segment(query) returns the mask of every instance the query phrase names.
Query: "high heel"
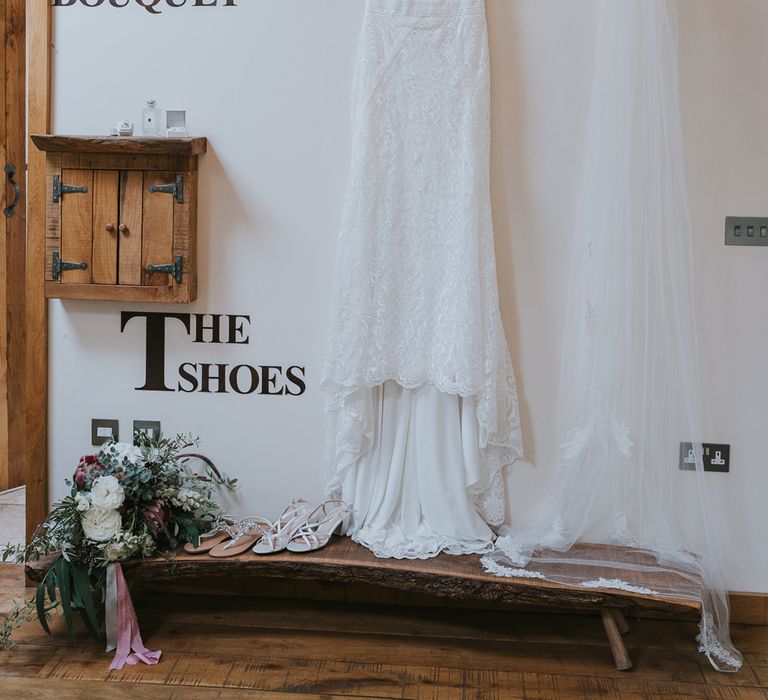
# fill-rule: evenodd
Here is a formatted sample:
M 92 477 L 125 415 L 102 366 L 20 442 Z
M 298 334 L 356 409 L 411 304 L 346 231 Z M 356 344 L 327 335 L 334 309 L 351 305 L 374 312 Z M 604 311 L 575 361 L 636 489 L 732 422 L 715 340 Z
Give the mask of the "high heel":
M 221 542 L 209 550 L 208 555 L 215 558 L 227 558 L 236 556 L 243 553 L 253 546 L 273 525 L 268 519 L 258 516 L 238 519 L 235 523 L 236 530 L 230 540 Z
M 331 500 L 323 503 L 312 512 L 303 525 L 299 528 L 291 539 L 287 546 L 288 551 L 296 553 L 304 553 L 320 549 L 328 544 L 333 534 L 344 535 L 349 525 L 351 514 L 351 506 L 339 500 Z
M 312 507 L 309 502 L 303 499 L 294 499 L 283 511 L 278 519 L 259 541 L 254 544 L 252 551 L 257 554 L 271 554 L 284 550 L 298 529 L 304 525 Z

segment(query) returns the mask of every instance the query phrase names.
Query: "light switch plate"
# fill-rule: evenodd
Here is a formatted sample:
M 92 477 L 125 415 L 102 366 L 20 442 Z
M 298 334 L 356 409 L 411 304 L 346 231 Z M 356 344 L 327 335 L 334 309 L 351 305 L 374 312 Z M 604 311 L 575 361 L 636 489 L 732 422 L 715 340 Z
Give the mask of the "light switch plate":
M 753 246 L 768 246 L 768 217 L 745 217 L 727 216 L 725 222 L 725 245 Z
M 160 421 L 133 420 L 133 427 L 134 443 L 136 433 L 138 432 L 147 434 L 150 439 L 158 439 L 161 435 L 161 425 Z
M 92 419 L 91 436 L 91 444 L 94 446 L 101 446 L 110 439 L 119 440 L 119 421 L 112 419 Z

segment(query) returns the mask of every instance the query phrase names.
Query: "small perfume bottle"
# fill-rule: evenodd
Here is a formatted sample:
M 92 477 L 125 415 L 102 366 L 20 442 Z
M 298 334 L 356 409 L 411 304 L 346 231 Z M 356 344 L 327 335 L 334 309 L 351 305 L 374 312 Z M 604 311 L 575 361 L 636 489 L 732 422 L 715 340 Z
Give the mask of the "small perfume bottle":
M 147 107 L 143 109 L 142 132 L 144 136 L 160 136 L 161 110 L 156 107 L 156 100 L 147 100 Z

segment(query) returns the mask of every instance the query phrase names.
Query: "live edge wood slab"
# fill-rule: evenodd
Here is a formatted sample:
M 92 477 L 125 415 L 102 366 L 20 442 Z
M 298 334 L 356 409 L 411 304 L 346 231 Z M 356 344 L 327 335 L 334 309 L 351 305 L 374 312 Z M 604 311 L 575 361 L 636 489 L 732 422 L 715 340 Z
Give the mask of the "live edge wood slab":
M 32 134 L 30 137 L 39 150 L 49 152 L 63 152 L 130 154 L 192 156 L 204 154 L 207 149 L 207 139 L 203 137 L 126 137 Z
M 123 569 L 132 588 L 157 588 L 158 584 L 184 581 L 205 582 L 205 589 L 226 593 L 237 580 L 247 579 L 253 582 L 253 592 L 259 592 L 258 581 L 264 579 L 281 580 L 286 582 L 309 581 L 337 584 L 362 584 L 397 590 L 418 597 L 427 594 L 446 600 L 459 600 L 470 607 L 473 601 L 498 604 L 504 607 L 531 607 L 575 611 L 590 611 L 600 613 L 617 670 L 629 670 L 632 664 L 622 638 L 628 627 L 623 613 L 692 617 L 700 614 L 700 605 L 696 600 L 630 592 L 618 589 L 569 586 L 533 578 L 501 578 L 483 571 L 479 555 L 454 556 L 445 554 L 426 560 L 377 559 L 371 552 L 346 538 L 334 538 L 326 548 L 307 554 L 282 553 L 260 556 L 250 553 L 227 559 L 217 559 L 204 555 L 189 555 L 180 550 L 172 560 L 157 558 L 124 562 Z M 632 549 L 613 546 L 580 544 L 579 555 L 601 561 L 636 563 L 647 555 Z M 668 588 L 672 574 L 665 573 L 632 580 L 633 584 L 651 589 L 662 584 Z M 44 562 L 27 566 L 27 575 L 33 580 L 40 580 L 47 567 Z

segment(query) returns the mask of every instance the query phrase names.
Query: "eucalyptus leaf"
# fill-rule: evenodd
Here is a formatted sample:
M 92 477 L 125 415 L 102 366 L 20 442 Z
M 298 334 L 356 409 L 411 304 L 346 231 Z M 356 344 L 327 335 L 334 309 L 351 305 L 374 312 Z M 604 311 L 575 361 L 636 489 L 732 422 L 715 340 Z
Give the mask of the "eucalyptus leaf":
M 79 597 L 83 604 L 84 611 L 83 616 L 87 627 L 92 636 L 98 637 L 98 626 L 97 615 L 93 597 L 90 578 L 86 569 L 81 566 L 75 565 L 72 570 L 74 587 L 78 590 Z
M 63 613 L 69 634 L 74 639 L 75 635 L 73 615 L 70 573 L 71 564 L 62 558 L 56 560 L 55 564 L 60 595 L 60 601 Z
M 36 595 L 36 605 L 37 617 L 41 626 L 45 632 L 49 635 L 51 634 L 49 626 L 47 622 L 45 607 L 45 595 L 46 591 L 44 583 L 40 582 L 37 586 Z
M 56 572 L 52 566 L 47 573 L 45 578 L 45 582 L 47 587 L 48 596 L 52 603 L 55 604 L 57 599 L 56 596 Z

